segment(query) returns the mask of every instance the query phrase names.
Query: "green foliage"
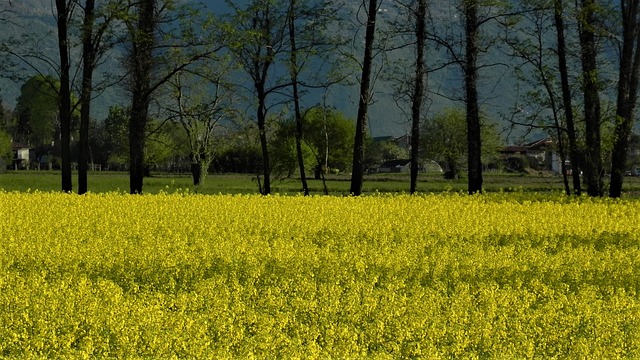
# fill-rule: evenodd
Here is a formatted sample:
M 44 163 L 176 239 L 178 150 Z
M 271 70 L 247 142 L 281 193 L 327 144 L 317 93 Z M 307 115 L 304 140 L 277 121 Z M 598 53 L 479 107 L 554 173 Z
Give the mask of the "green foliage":
M 391 139 L 376 141 L 375 139 L 369 138 L 365 147 L 365 168 L 377 167 L 386 161 L 392 160 L 409 159 L 409 154 L 408 150 L 400 146 Z
M 6 165 L 11 164 L 13 158 L 12 147 L 12 141 L 11 137 L 8 133 L 1 129 L 0 128 L 0 166 L 5 167 L 1 165 L 2 164 Z M 5 170 L 2 168 L 0 168 L 0 171 Z
M 224 173 L 258 174 L 262 172 L 262 155 L 260 146 L 257 141 L 258 136 L 256 127 L 248 127 L 240 130 L 226 138 L 221 140 L 219 151 L 213 159 L 211 166 L 214 171 Z
M 128 123 L 128 112 L 126 108 L 114 106 L 109 109 L 109 113 L 103 123 L 104 134 L 103 135 L 105 149 L 105 153 L 109 167 L 116 169 L 123 168 L 128 161 L 129 156 Z
M 299 166 L 297 156 L 297 151 L 295 135 L 295 121 L 286 121 L 281 123 L 271 140 L 269 149 L 269 153 L 272 158 L 271 164 L 272 168 L 272 173 L 279 177 L 291 177 L 294 173 L 299 172 Z M 303 160 L 306 174 L 312 172 L 316 165 L 316 158 L 314 154 L 316 150 L 311 148 L 308 143 L 304 142 L 300 145 L 302 145 Z
M 468 152 L 467 143 L 466 114 L 463 109 L 455 108 L 447 108 L 442 111 L 426 122 L 422 130 L 421 139 L 421 150 L 423 158 L 444 162 L 448 165 L 445 173 L 445 177 L 450 178 L 458 177 L 464 164 Z M 490 161 L 497 153 L 502 144 L 494 125 L 484 120 L 481 128 L 482 148 L 482 158 L 483 162 Z
M 467 146 L 466 115 L 463 109 L 447 108 L 434 116 L 434 117 L 425 123 L 421 136 L 422 148 L 424 158 L 432 159 L 445 162 L 447 165 L 445 173 L 445 177 L 450 178 L 454 178 L 459 176 L 467 151 Z
M 336 110 L 314 107 L 305 112 L 303 120 L 303 138 L 313 151 L 316 158 L 316 163 L 319 168 L 337 169 L 342 172 L 348 170 L 351 164 L 353 152 L 353 144 L 355 133 L 355 122 Z
M 129 120 L 129 112 L 127 108 L 121 107 L 110 107 L 109 114 L 102 124 L 102 128 L 104 133 L 101 140 L 109 168 L 116 170 L 120 170 L 125 169 L 129 159 L 129 132 L 128 128 Z M 175 132 L 175 128 L 167 128 L 157 121 L 151 120 L 147 127 L 147 136 L 145 142 L 145 156 L 144 160 L 147 168 L 150 169 L 156 168 L 160 163 L 165 162 L 174 154 L 177 147 L 174 142 L 174 139 L 179 139 Z
M 57 92 L 60 86 L 60 81 L 49 76 L 34 76 L 22 85 L 21 89 L 21 93 L 17 101 L 15 112 L 18 119 L 15 133 L 20 141 L 35 146 L 50 144 L 56 139 L 56 133 L 59 132 L 58 107 Z
M 302 145 L 305 168 L 307 173 L 322 169 L 326 171 L 333 169 L 339 172 L 346 171 L 351 162 L 355 129 L 354 122 L 335 110 L 324 110 L 318 107 L 308 109 L 304 114 L 303 123 L 303 138 Z M 274 133 L 270 146 L 270 153 L 273 160 L 272 169 L 276 174 L 289 176 L 298 170 L 296 146 L 295 141 L 295 122 L 291 119 L 280 124 L 278 130 Z
M 144 160 L 147 168 L 153 170 L 158 168 L 162 163 L 166 163 L 171 157 L 173 154 L 174 146 L 172 141 L 172 137 L 161 129 L 161 130 L 150 133 L 145 142 L 145 147 Z M 160 126 L 152 121 L 150 125 L 151 127 L 156 126 Z

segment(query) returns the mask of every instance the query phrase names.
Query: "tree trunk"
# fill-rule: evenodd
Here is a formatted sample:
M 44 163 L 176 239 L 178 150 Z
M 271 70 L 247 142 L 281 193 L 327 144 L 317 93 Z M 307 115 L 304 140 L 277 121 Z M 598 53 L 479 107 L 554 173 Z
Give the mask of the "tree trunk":
M 640 62 L 640 36 L 638 26 L 638 1 L 621 1 L 621 13 L 623 21 L 623 39 L 622 52 L 620 60 L 615 131 L 612 159 L 611 178 L 609 196 L 616 198 L 621 196 L 622 192 L 623 178 L 626 167 L 629 139 L 633 125 L 637 95 L 637 91 Z
M 468 150 L 468 194 L 481 193 L 483 181 L 482 172 L 481 149 L 481 140 L 480 121 L 478 104 L 477 81 L 478 72 L 477 65 L 478 47 L 477 43 L 478 33 L 477 15 L 478 9 L 478 5 L 477 0 L 466 0 L 465 7 L 465 15 L 466 23 L 465 32 L 466 38 L 465 71 L 467 136 Z
M 95 0 L 86 0 L 84 11 L 83 37 L 83 73 L 81 94 L 80 101 L 81 106 L 80 123 L 78 163 L 78 193 L 83 194 L 87 192 L 88 188 L 87 174 L 88 170 L 89 140 L 89 133 L 90 111 L 94 65 L 96 53 L 93 42 L 94 10 Z
M 297 52 L 296 44 L 295 40 L 296 36 L 295 31 L 295 8 L 296 2 L 295 0 L 291 0 L 288 23 L 289 21 L 289 35 L 291 51 L 290 56 L 290 69 L 292 84 L 293 95 L 296 126 L 296 137 L 295 135 L 297 157 L 303 192 L 305 196 L 309 196 L 309 191 L 305 171 L 304 160 L 302 150 L 303 127 L 298 87 L 298 75 Z
M 263 162 L 263 174 L 264 178 L 262 187 L 261 188 L 261 192 L 263 195 L 267 195 L 271 193 L 270 180 L 270 165 L 268 149 L 268 143 L 266 133 L 266 96 L 263 89 L 258 89 L 258 98 L 259 104 L 257 112 L 258 121 L 258 125 L 261 147 Z M 265 87 L 263 83 L 261 87 Z
M 208 169 L 210 164 L 210 160 L 209 159 L 204 152 L 203 152 L 198 155 L 190 154 L 191 162 L 191 172 L 194 186 L 199 186 L 204 184 L 206 177 L 208 173 Z
M 145 0 L 138 4 L 138 23 L 136 32 L 134 36 L 132 57 L 133 71 L 133 86 L 132 103 L 130 111 L 129 133 L 130 149 L 130 194 L 142 194 L 143 180 L 145 172 L 144 149 L 148 116 L 150 81 L 152 62 L 152 54 L 154 43 L 154 34 L 155 22 L 154 18 L 155 0 Z
M 604 172 L 601 155 L 601 135 L 600 128 L 601 112 L 597 79 L 598 75 L 597 70 L 597 52 L 594 29 L 596 25 L 594 10 L 595 4 L 594 0 L 582 0 L 582 23 L 580 24 L 579 35 L 581 47 L 581 54 L 583 81 L 585 129 L 585 142 L 586 148 L 583 166 L 585 180 L 587 184 L 587 191 L 590 196 L 602 196 L 604 189 L 603 178 Z
M 569 184 L 567 171 L 565 162 L 566 156 L 566 152 L 563 137 L 562 131 L 559 125 L 560 125 L 557 114 L 554 114 L 554 117 L 556 120 L 556 132 L 558 140 L 558 151 L 560 155 L 560 159 L 561 163 L 560 169 L 562 173 L 563 185 L 565 189 L 565 194 L 570 197 L 571 191 Z M 557 112 L 554 107 L 554 113 Z
M 193 181 L 193 185 L 198 187 L 201 183 L 201 167 L 199 163 L 191 163 L 191 170 Z
M 364 171 L 364 153 L 365 151 L 364 142 L 366 131 L 367 115 L 370 98 L 371 73 L 373 58 L 373 46 L 375 34 L 376 20 L 377 10 L 378 12 L 377 0 L 369 0 L 365 40 L 365 47 L 360 92 L 354 147 L 352 167 L 352 176 L 350 189 L 350 193 L 355 196 L 362 195 L 362 190 Z
M 143 180 L 145 175 L 144 150 L 145 145 L 146 125 L 148 114 L 148 101 L 145 100 L 143 95 L 134 93 L 130 113 L 129 131 L 130 153 L 129 165 L 130 169 L 130 194 L 142 194 Z
M 416 26 L 415 30 L 416 40 L 416 65 L 414 91 L 412 101 L 412 117 L 411 140 L 411 166 L 410 193 L 413 194 L 417 191 L 417 184 L 419 168 L 420 121 L 422 113 L 421 111 L 424 98 L 425 78 L 426 72 L 424 54 L 426 38 L 426 15 L 427 9 L 426 0 L 419 0 L 416 15 Z
M 62 172 L 61 179 L 62 191 L 67 192 L 72 192 L 71 154 L 70 150 L 71 134 L 71 118 L 72 114 L 71 107 L 70 74 L 70 62 L 68 46 L 68 24 L 70 9 L 66 0 L 56 0 L 58 37 L 58 41 L 60 60 L 60 89 L 58 94 L 61 140 L 61 168 Z
M 572 166 L 572 173 L 573 191 L 578 197 L 581 193 L 580 166 L 580 157 L 578 151 L 571 96 L 571 92 L 569 84 L 566 56 L 566 46 L 564 34 L 563 5 L 563 0 L 554 0 L 554 13 L 555 25 L 557 36 L 557 50 L 562 92 L 563 104 L 567 129 L 567 134 L 569 145 L 569 156 Z

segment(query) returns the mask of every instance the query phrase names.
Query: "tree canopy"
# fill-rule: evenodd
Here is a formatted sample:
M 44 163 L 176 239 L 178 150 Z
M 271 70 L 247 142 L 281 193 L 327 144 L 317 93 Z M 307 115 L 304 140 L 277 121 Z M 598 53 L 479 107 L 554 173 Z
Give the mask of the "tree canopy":
M 423 125 L 422 143 L 423 155 L 424 158 L 443 162 L 446 164 L 445 177 L 451 179 L 455 178 L 461 175 L 462 171 L 462 166 L 467 155 L 467 144 L 465 140 L 467 136 L 466 121 L 464 109 L 454 108 L 447 108 L 437 114 Z M 489 160 L 490 156 L 495 155 L 501 143 L 500 138 L 493 125 L 488 123 L 485 118 L 481 127 L 481 132 L 484 160 Z

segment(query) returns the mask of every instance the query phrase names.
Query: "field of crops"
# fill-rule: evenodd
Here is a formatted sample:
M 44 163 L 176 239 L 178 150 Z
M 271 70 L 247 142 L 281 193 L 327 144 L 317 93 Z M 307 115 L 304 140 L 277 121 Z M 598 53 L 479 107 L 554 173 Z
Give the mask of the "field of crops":
M 640 200 L 570 199 L 559 195 L 507 194 L 468 196 L 460 194 L 335 197 L 167 194 L 134 196 L 112 193 L 81 196 L 56 193 L 0 193 L 0 357 L 80 358 L 84 357 L 213 358 L 554 358 L 640 358 Z

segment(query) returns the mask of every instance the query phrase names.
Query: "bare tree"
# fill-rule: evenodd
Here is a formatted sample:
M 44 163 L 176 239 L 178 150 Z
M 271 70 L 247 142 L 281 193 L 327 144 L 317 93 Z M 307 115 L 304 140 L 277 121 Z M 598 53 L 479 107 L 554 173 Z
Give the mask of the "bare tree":
M 223 80 L 225 73 L 224 67 L 217 64 L 209 69 L 222 70 L 218 73 L 204 69 L 196 69 L 196 71 L 184 71 L 177 73 L 169 83 L 171 90 L 171 97 L 173 101 L 169 102 L 169 107 L 165 108 L 172 121 L 179 124 L 185 132 L 187 137 L 193 182 L 194 186 L 198 186 L 204 183 L 210 165 L 215 154 L 216 139 L 220 121 L 229 115 L 230 109 L 230 97 L 226 85 Z
M 304 136 L 303 115 L 301 111 L 301 106 L 305 90 L 323 88 L 326 92 L 328 88 L 346 78 L 337 70 L 339 57 L 335 52 L 335 48 L 341 46 L 344 42 L 340 36 L 331 34 L 331 25 L 336 25 L 339 18 L 337 14 L 341 6 L 333 0 L 291 0 L 287 14 L 288 28 L 289 60 L 288 64 L 291 82 L 292 99 L 294 107 L 294 114 L 296 126 L 295 135 L 297 159 L 301 180 L 302 189 L 305 196 L 309 194 L 308 184 L 306 178 L 302 145 Z
M 365 137 L 367 125 L 368 109 L 369 103 L 371 99 L 371 76 L 373 60 L 373 51 L 376 28 L 376 18 L 378 10 L 378 4 L 377 0 L 369 0 L 366 10 L 367 15 L 364 54 L 362 66 L 362 73 L 360 81 L 360 86 L 358 110 L 356 122 L 356 131 L 354 141 L 354 146 L 350 192 L 353 196 L 358 196 L 362 194 L 362 189 L 364 174 Z M 362 7 L 366 5 L 364 0 L 363 0 Z
M 637 101 L 638 80 L 640 69 L 640 39 L 639 10 L 640 2 L 636 0 L 622 0 L 620 4 L 620 13 L 622 20 L 622 47 L 619 62 L 619 72 L 616 113 L 616 121 L 613 152 L 612 156 L 611 179 L 609 193 L 609 197 L 621 197 L 623 178 L 626 167 L 630 136 L 634 120 Z
M 464 71 L 466 95 L 467 144 L 468 146 L 468 192 L 471 194 L 482 192 L 483 177 L 482 176 L 482 154 L 479 107 L 477 86 L 478 74 L 478 67 L 477 63 L 479 51 L 478 41 L 479 33 L 479 27 L 481 24 L 478 20 L 478 0 L 463 0 L 463 10 L 465 21 L 465 45 L 466 49 L 465 54 Z
M 56 0 L 57 22 L 58 38 L 60 77 L 60 89 L 58 94 L 60 130 L 61 135 L 61 164 L 62 176 L 61 181 L 62 191 L 67 192 L 72 192 L 71 151 L 70 152 L 72 114 L 71 83 L 70 73 L 71 61 L 69 53 L 69 41 L 68 28 L 69 22 L 73 13 L 73 5 L 72 1 L 62 0 Z
M 295 136 L 297 159 L 299 167 L 302 189 L 305 196 L 309 196 L 309 190 L 306 177 L 303 153 L 302 149 L 303 127 L 303 122 L 300 104 L 299 84 L 298 51 L 296 43 L 296 10 L 297 0 L 291 0 L 287 17 L 289 34 L 290 56 L 290 72 L 292 87 L 294 106 L 294 112 L 296 127 Z
M 570 132 L 568 124 L 572 122 L 571 101 L 571 94 L 568 85 L 568 76 L 564 51 L 564 43 L 558 42 L 556 47 L 561 66 L 555 68 L 554 63 L 555 54 L 551 41 L 550 32 L 554 31 L 552 24 L 556 23 L 556 16 L 551 13 L 556 11 L 552 8 L 538 7 L 539 3 L 534 0 L 533 4 L 526 4 L 517 27 L 516 36 L 506 36 L 506 43 L 512 51 L 511 55 L 512 59 L 520 59 L 521 63 L 515 66 L 517 76 L 520 81 L 526 83 L 530 88 L 525 94 L 525 100 L 528 104 L 527 109 L 523 109 L 521 105 L 517 103 L 510 120 L 513 125 L 520 125 L 532 129 L 539 129 L 547 132 L 556 139 L 561 162 L 561 171 L 566 194 L 571 196 L 571 190 L 569 185 L 567 168 L 565 162 L 566 157 L 565 134 Z M 565 85 L 569 96 L 568 100 L 558 93 L 558 85 L 556 79 L 559 72 L 562 79 L 562 92 L 565 94 Z M 566 100 L 570 112 L 563 117 L 562 111 L 567 111 Z M 507 24 L 507 33 L 513 28 L 513 24 Z M 525 122 L 515 119 L 516 117 L 525 117 Z M 573 130 L 573 141 L 575 141 L 575 130 Z M 577 162 L 573 164 L 577 173 Z
M 91 99 L 91 95 L 93 90 L 93 71 L 95 68 L 97 54 L 96 41 L 100 42 L 99 38 L 94 40 L 95 6 L 95 0 L 86 0 L 84 8 L 84 19 L 82 31 L 83 63 L 83 71 L 80 100 L 81 106 L 81 112 L 79 140 L 78 165 L 78 193 L 82 194 L 86 193 L 88 189 L 87 179 L 89 144 L 89 130 Z
M 286 6 L 284 1 L 278 0 L 252 0 L 246 8 L 241 8 L 232 2 L 227 0 L 228 5 L 235 11 L 231 17 L 231 32 L 230 36 L 236 39 L 230 47 L 241 69 L 251 80 L 250 91 L 255 98 L 256 123 L 258 127 L 262 157 L 263 182 L 261 186 L 261 193 L 266 195 L 271 193 L 270 165 L 267 134 L 267 117 L 272 104 L 268 103 L 272 96 L 278 95 L 284 89 L 292 85 L 289 80 L 275 78 L 274 71 L 279 56 L 283 56 L 289 50 L 286 45 L 288 30 L 287 12 L 291 6 Z
M 415 24 L 416 62 L 414 83 L 412 101 L 412 116 L 411 139 L 411 170 L 410 193 L 415 193 L 417 189 L 417 184 L 419 167 L 420 141 L 421 120 L 422 114 L 422 106 L 424 102 L 426 77 L 426 63 L 425 59 L 426 33 L 426 27 L 427 5 L 426 0 L 417 0 L 418 2 L 415 14 Z
M 130 190 L 131 194 L 142 194 L 143 179 L 147 170 L 144 158 L 144 152 L 150 106 L 157 90 L 171 80 L 178 73 L 194 64 L 205 60 L 222 47 L 217 42 L 212 45 L 209 36 L 195 36 L 199 33 L 188 27 L 203 23 L 207 25 L 208 21 L 193 21 L 194 12 L 188 8 L 178 7 L 173 0 L 141 0 L 135 7 L 134 21 L 127 23 L 130 39 L 129 70 L 131 79 L 129 83 L 131 94 L 131 104 L 129 116 L 129 138 L 130 154 L 129 158 Z M 170 50 L 179 48 L 187 51 L 178 61 L 174 61 Z M 179 28 L 172 27 L 177 24 Z
M 52 71 L 56 73 L 60 81 L 60 86 L 52 83 L 51 87 L 57 92 L 59 107 L 59 121 L 62 165 L 62 190 L 68 192 L 72 190 L 71 169 L 71 133 L 75 130 L 72 119 L 76 117 L 78 106 L 80 106 L 80 122 L 78 191 L 82 194 L 87 191 L 86 177 L 88 149 L 88 127 L 90 116 L 90 104 L 94 87 L 93 74 L 99 64 L 101 58 L 110 48 L 113 43 L 105 44 L 103 39 L 111 23 L 119 12 L 130 5 L 123 0 L 110 0 L 102 2 L 103 8 L 109 11 L 97 13 L 95 7 L 95 0 L 55 0 L 55 13 L 57 29 L 58 60 L 54 59 L 49 55 L 49 51 L 38 47 L 39 42 L 35 35 L 24 31 L 20 39 L 11 39 L 12 49 L 8 52 L 27 66 L 28 70 L 18 68 L 14 63 L 13 76 L 19 79 L 23 73 L 35 72 L 43 76 Z M 79 84 L 80 61 L 72 55 L 77 44 L 75 37 L 80 10 L 84 12 L 84 19 L 79 27 L 82 47 L 82 79 Z M 97 86 L 101 91 L 107 84 L 103 83 Z M 100 15 L 104 19 L 96 24 L 96 19 Z M 80 94 L 80 99 L 73 95 Z
M 564 9 L 563 0 L 554 0 L 554 23 L 556 32 L 557 44 L 556 46 L 557 50 L 558 66 L 561 80 L 562 96 L 562 101 L 564 112 L 566 125 L 566 129 L 569 145 L 569 155 L 572 166 L 572 173 L 573 193 L 578 196 L 581 194 L 580 165 L 580 157 L 577 140 L 573 111 L 571 90 L 569 84 L 569 75 L 568 73 L 564 18 Z
M 428 5 L 426 0 L 413 0 L 403 1 L 397 0 L 395 3 L 398 14 L 387 31 L 390 40 L 386 46 L 391 57 L 396 50 L 408 51 L 412 49 L 414 56 L 410 57 L 401 54 L 392 61 L 391 71 L 387 71 L 385 79 L 393 85 L 393 96 L 397 106 L 410 120 L 410 159 L 411 163 L 410 180 L 410 193 L 414 194 L 417 190 L 418 175 L 420 168 L 420 135 L 425 114 L 426 88 L 428 73 L 427 63 L 425 53 L 427 42 L 427 15 Z
M 118 17 L 128 9 L 130 5 L 122 0 L 108 1 L 103 8 L 96 10 L 95 0 L 86 0 L 81 8 L 84 12 L 84 17 L 81 29 L 82 55 L 82 76 L 79 101 L 80 109 L 79 143 L 78 154 L 78 193 L 83 194 L 87 192 L 88 188 L 87 178 L 89 154 L 89 127 L 91 115 L 91 106 L 94 89 L 94 74 L 101 60 L 115 44 L 115 39 L 107 39 L 111 30 Z M 79 0 L 75 0 L 78 4 L 80 6 Z
M 496 63 L 491 64 L 481 63 L 480 58 L 481 54 L 485 53 L 501 39 L 497 37 L 482 36 L 481 30 L 491 22 L 498 22 L 513 14 L 506 10 L 507 4 L 499 2 L 476 0 L 461 0 L 458 8 L 462 21 L 462 32 L 450 27 L 446 28 L 443 35 L 436 32 L 427 36 L 437 44 L 445 48 L 451 58 L 451 63 L 459 66 L 463 77 L 464 91 L 463 99 L 466 110 L 467 140 L 467 162 L 468 190 L 469 194 L 482 192 L 483 179 L 481 126 L 480 107 L 480 100 L 478 89 L 481 69 L 491 66 L 504 65 Z M 450 65 L 445 63 L 442 67 Z
M 129 143 L 130 149 L 129 156 L 130 194 L 142 194 L 143 180 L 145 174 L 144 149 L 149 110 L 152 93 L 152 80 L 153 52 L 155 45 L 156 30 L 157 22 L 155 18 L 156 0 L 143 0 L 138 3 L 137 8 L 138 19 L 135 28 L 130 29 L 132 46 L 130 58 L 132 81 L 132 100 L 129 117 Z
M 581 48 L 582 75 L 584 104 L 585 132 L 585 144 L 586 148 L 583 161 L 584 177 L 587 187 L 587 191 L 590 196 L 603 196 L 604 186 L 603 180 L 604 172 L 601 147 L 601 110 L 599 90 L 597 61 L 598 51 L 596 37 L 596 30 L 598 26 L 596 19 L 596 7 L 595 0 L 580 0 L 580 7 L 579 37 Z
M 0 25 L 5 26 L 15 26 L 15 24 L 10 17 L 13 11 L 12 9 L 13 5 L 12 1 L 8 1 L 3 5 L 0 6 Z M 7 43 L 0 43 L 0 71 L 5 71 L 9 67 L 11 62 L 9 58 L 10 58 L 10 53 L 9 49 L 11 45 Z

